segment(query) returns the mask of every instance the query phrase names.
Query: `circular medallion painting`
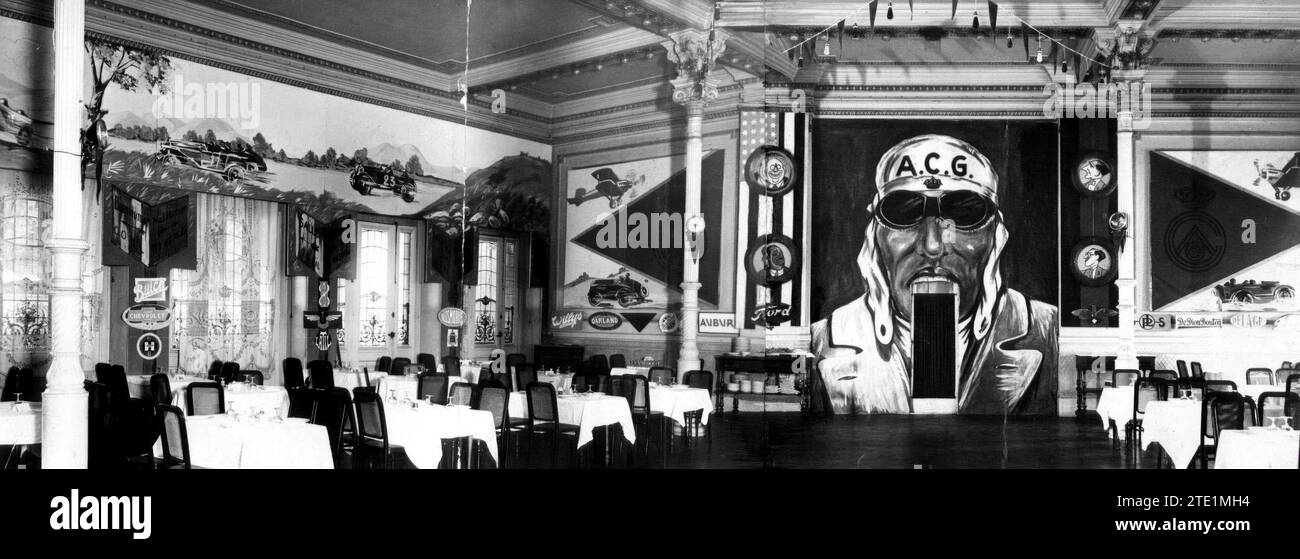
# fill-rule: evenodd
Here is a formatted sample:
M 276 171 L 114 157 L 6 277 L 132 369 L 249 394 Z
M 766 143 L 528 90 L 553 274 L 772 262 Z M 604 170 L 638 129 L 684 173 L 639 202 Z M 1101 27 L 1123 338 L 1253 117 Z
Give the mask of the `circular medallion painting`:
M 661 332 L 670 334 L 676 332 L 679 328 L 679 316 L 675 313 L 668 312 L 660 316 L 658 323 Z
M 780 196 L 791 190 L 797 183 L 799 179 L 799 172 L 792 156 L 785 150 L 777 146 L 765 145 L 755 150 L 748 158 L 745 165 L 745 180 L 755 192 L 769 196 Z
M 1113 244 L 1108 240 L 1098 237 L 1091 237 L 1080 241 L 1076 244 L 1071 253 L 1070 264 L 1071 270 L 1080 284 L 1091 287 L 1097 287 L 1110 284 L 1115 278 L 1118 272 L 1116 251 Z
M 1114 179 L 1113 166 L 1099 154 L 1091 153 L 1083 156 L 1077 161 L 1072 170 L 1073 184 L 1082 195 L 1090 197 L 1105 197 L 1115 190 L 1116 183 Z
M 752 240 L 745 261 L 750 280 L 761 285 L 781 284 L 793 279 L 799 268 L 799 255 L 792 239 L 783 235 L 773 234 L 761 236 Z

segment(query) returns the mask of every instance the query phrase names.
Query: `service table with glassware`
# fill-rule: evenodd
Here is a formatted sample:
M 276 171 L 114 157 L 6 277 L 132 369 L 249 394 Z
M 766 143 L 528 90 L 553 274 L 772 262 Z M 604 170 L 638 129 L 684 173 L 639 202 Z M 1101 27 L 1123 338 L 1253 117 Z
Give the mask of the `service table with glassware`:
M 1214 462 L 1214 469 L 1297 469 L 1300 465 L 1300 431 L 1292 430 L 1289 417 L 1267 418 L 1273 420 L 1275 424 L 1251 427 L 1245 430 L 1224 430 L 1220 434 Z
M 334 465 L 328 432 L 324 426 L 311 424 L 304 418 L 281 418 L 266 413 L 249 415 L 228 410 L 224 415 L 189 416 L 185 418 L 191 466 L 219 469 L 332 469 Z M 154 444 L 154 456 L 162 456 L 161 440 Z M 173 454 L 179 454 L 179 450 L 172 450 Z
M 639 375 L 649 377 L 650 371 L 650 367 L 641 367 L 632 366 L 628 367 L 614 367 L 610 369 L 610 376 L 631 375 Z
M 189 384 L 196 382 L 208 382 L 207 377 L 188 375 L 182 373 L 168 374 L 168 381 L 173 394 L 173 400 L 171 404 L 183 408 L 184 394 Z M 152 399 L 151 374 L 133 374 L 127 376 L 129 393 L 132 398 Z
M 41 442 L 41 420 L 42 403 L 20 401 L 10 402 L 0 402 L 0 445 L 16 445 L 37 444 Z
M 650 383 L 650 410 L 657 412 L 662 412 L 665 416 L 674 420 L 679 424 L 685 424 L 685 413 L 696 411 L 701 411 L 701 424 L 707 426 L 710 414 L 713 410 L 714 402 L 708 390 L 703 388 L 694 388 L 684 385 L 660 385 L 656 383 Z
M 546 382 L 555 387 L 557 394 L 567 393 L 572 391 L 572 384 L 574 373 L 563 373 L 552 370 L 538 371 L 537 380 L 540 382 Z M 517 386 L 521 390 L 526 390 L 526 386 Z
M 224 391 L 227 409 L 234 409 L 242 413 L 253 414 L 259 412 L 285 418 L 290 407 L 290 402 L 287 390 L 281 386 L 266 386 L 249 383 L 231 383 L 226 385 Z
M 557 416 L 560 423 L 579 425 L 579 437 L 577 445 L 581 447 L 593 440 L 593 430 L 597 427 L 615 424 L 621 424 L 624 437 L 629 443 L 635 443 L 636 435 L 630 407 L 626 398 L 597 392 L 571 393 L 557 394 Z M 512 418 L 528 418 L 527 392 L 517 391 L 510 394 L 508 412 Z
M 1188 398 L 1185 393 L 1178 398 L 1162 401 L 1153 401 L 1148 403 L 1145 409 L 1143 423 L 1143 438 L 1144 449 L 1149 449 L 1152 444 L 1158 443 L 1176 468 L 1185 468 L 1190 464 L 1200 445 L 1201 400 Z
M 494 461 L 499 460 L 494 418 L 490 411 L 473 409 L 463 405 L 439 405 L 428 402 L 400 396 L 396 398 L 385 398 L 384 411 L 390 444 L 402 446 L 411 462 L 417 467 L 423 469 L 436 469 L 442 459 L 442 440 L 469 437 L 483 441 Z

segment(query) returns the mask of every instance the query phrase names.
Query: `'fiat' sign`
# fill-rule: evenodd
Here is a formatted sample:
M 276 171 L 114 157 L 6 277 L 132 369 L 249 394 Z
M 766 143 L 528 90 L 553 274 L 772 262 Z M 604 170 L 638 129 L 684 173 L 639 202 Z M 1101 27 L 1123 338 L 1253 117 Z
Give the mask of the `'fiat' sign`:
M 139 303 L 127 308 L 122 315 L 123 321 L 132 328 L 143 330 L 159 330 L 168 327 L 172 320 L 172 312 L 169 307 L 153 303 Z
M 619 327 L 622 323 L 622 318 L 616 314 L 608 312 L 598 312 L 588 316 L 588 322 L 591 327 L 600 330 L 613 330 Z

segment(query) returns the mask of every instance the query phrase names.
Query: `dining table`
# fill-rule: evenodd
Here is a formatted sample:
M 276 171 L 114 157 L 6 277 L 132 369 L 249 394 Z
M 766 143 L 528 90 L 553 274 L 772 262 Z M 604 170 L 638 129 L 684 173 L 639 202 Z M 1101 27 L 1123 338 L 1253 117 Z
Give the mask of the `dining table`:
M 324 426 L 311 424 L 304 418 L 265 418 L 257 420 L 247 416 L 235 417 L 229 414 L 185 417 L 189 449 L 190 464 L 195 467 L 214 469 L 332 469 L 334 465 L 328 432 Z M 161 439 L 154 446 L 154 456 L 162 456 Z
M 557 416 L 560 423 L 578 425 L 579 431 L 577 446 L 581 447 L 593 441 L 593 432 L 596 427 L 617 424 L 621 425 L 624 438 L 630 443 L 636 443 L 635 426 L 627 399 L 619 396 L 612 396 L 597 392 L 557 395 Z M 526 391 L 517 391 L 510 394 L 508 412 L 511 418 L 529 418 Z
M 1142 438 L 1144 449 L 1149 449 L 1154 444 L 1159 444 L 1176 468 L 1186 468 L 1191 462 L 1202 443 L 1200 426 L 1202 401 L 1193 399 L 1172 399 L 1164 401 L 1154 401 L 1148 403 L 1144 413 Z
M 631 375 L 639 375 L 649 377 L 650 373 L 650 367 L 614 367 L 610 369 L 610 376 Z
M 1278 429 L 1267 426 L 1258 426 L 1242 430 L 1225 430 L 1220 433 L 1213 469 L 1300 469 L 1300 431 Z
M 1103 429 L 1109 429 L 1112 419 L 1115 423 L 1118 438 L 1123 441 L 1126 437 L 1125 425 L 1133 418 L 1133 385 L 1115 387 L 1109 386 L 1102 389 L 1096 408 Z
M 443 458 L 442 440 L 468 437 L 484 442 L 493 460 L 499 462 L 494 418 L 490 411 L 473 409 L 462 405 L 439 405 L 419 400 L 399 398 L 394 400 L 386 398 L 384 405 L 386 424 L 390 444 L 402 446 L 412 464 L 421 469 L 437 469 Z
M 571 390 L 574 374 L 572 373 L 561 373 L 549 371 L 540 371 L 537 376 L 537 381 L 548 383 L 555 387 L 557 393 L 565 393 Z M 520 385 L 519 390 L 524 390 L 527 388 Z
M 382 378 L 377 384 L 377 392 L 381 397 L 412 400 L 418 400 L 418 387 L 419 379 L 417 375 L 390 375 Z M 466 378 L 459 376 L 449 376 L 447 384 L 448 392 L 451 386 L 459 382 L 469 382 Z
M 650 385 L 650 410 L 656 412 L 660 412 L 677 423 L 684 426 L 686 413 L 697 411 L 701 412 L 700 425 L 707 425 L 710 414 L 714 410 L 713 399 L 708 390 L 703 388 L 694 388 L 684 385 L 663 386 L 659 385 Z
M 368 386 L 376 386 L 380 380 L 388 375 L 384 372 L 368 372 L 369 385 L 366 384 L 366 373 L 358 369 L 350 371 L 335 371 L 333 374 L 334 386 L 344 388 L 351 392 L 354 388 Z
M 41 442 L 42 403 L 38 402 L 0 402 L 0 445 L 18 445 L 37 444 Z
M 169 375 L 168 381 L 173 394 L 172 404 L 183 408 L 184 394 L 190 384 L 197 382 L 208 382 L 207 376 L 202 376 L 179 374 L 181 375 Z M 152 388 L 150 382 L 151 374 L 133 374 L 127 376 L 129 396 L 133 398 L 148 399 L 152 400 Z

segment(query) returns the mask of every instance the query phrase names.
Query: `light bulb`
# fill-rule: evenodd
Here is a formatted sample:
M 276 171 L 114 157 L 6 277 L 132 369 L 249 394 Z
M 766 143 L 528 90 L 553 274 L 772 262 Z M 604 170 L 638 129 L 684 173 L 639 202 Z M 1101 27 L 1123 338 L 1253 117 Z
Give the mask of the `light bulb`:
M 1067 72 L 1069 71 L 1068 62 L 1067 60 L 1063 60 L 1061 66 L 1061 71 L 1063 72 Z
M 1009 29 L 1007 37 L 1007 48 L 1013 48 L 1013 37 Z
M 830 44 L 828 39 L 824 44 L 823 53 L 824 56 L 830 56 Z
M 1041 48 L 1041 46 L 1038 50 L 1036 55 L 1036 59 L 1038 63 L 1042 63 L 1044 60 L 1044 54 Z

